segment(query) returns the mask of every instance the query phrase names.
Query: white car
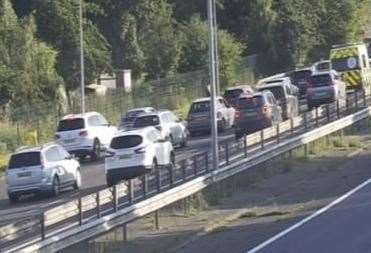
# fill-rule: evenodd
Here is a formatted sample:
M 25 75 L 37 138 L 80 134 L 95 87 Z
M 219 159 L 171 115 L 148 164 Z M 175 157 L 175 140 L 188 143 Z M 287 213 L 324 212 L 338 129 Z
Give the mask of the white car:
M 66 149 L 69 153 L 73 154 L 82 159 L 89 155 L 92 161 L 96 160 L 100 157 L 101 151 L 106 149 L 109 145 L 113 137 L 117 131 L 117 128 L 108 123 L 106 119 L 100 114 L 96 112 L 90 112 L 83 114 L 73 114 L 65 116 L 59 123 L 55 137 L 56 141 Z
M 11 155 L 9 163 L 6 172 L 7 189 L 10 202 L 16 202 L 21 195 L 33 193 L 47 193 L 54 196 L 58 195 L 62 187 L 72 187 L 75 189 L 79 189 L 81 185 L 80 165 L 62 146 L 55 144 L 46 144 L 42 146 L 31 148 L 24 148 L 17 151 Z
M 159 130 L 161 134 L 163 139 L 169 139 L 174 146 L 178 146 L 183 147 L 187 145 L 188 135 L 188 131 L 184 122 L 176 117 L 171 111 L 167 110 L 162 110 L 152 113 L 142 114 L 136 118 L 133 125 L 133 129 L 137 129 L 152 126 Z
M 159 166 L 173 166 L 175 159 L 174 149 L 171 143 L 163 138 L 158 130 L 153 127 L 148 127 L 136 130 L 119 132 L 112 140 L 110 147 L 107 151 L 105 162 L 105 168 L 107 185 L 111 186 L 119 182 L 120 180 L 133 178 L 142 175 L 147 172 L 155 169 Z

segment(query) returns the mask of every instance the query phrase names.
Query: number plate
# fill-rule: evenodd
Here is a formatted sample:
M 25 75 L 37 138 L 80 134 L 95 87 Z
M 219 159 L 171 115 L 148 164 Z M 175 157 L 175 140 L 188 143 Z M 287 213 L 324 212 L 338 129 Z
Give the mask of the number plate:
M 327 92 L 317 92 L 316 95 L 316 97 L 323 97 L 327 96 Z
M 30 177 L 32 175 L 31 172 L 20 172 L 22 173 L 17 173 L 17 176 L 20 177 Z
M 130 154 L 125 154 L 127 155 L 123 155 L 119 156 L 119 159 L 129 159 L 133 156 Z

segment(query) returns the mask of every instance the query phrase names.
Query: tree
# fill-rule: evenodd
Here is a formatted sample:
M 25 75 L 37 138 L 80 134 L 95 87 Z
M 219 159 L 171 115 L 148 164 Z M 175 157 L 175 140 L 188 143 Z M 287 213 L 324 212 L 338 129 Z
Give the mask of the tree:
M 197 14 L 190 19 L 189 23 L 182 25 L 182 51 L 179 71 L 184 72 L 193 71 L 208 67 L 207 65 L 209 61 L 209 45 L 208 24 L 202 20 Z M 220 67 L 220 80 L 223 87 L 235 81 L 237 68 L 238 65 L 241 60 L 242 51 L 246 48 L 234 38 L 231 34 L 224 30 L 219 30 L 218 37 L 218 42 L 219 48 L 218 48 Z
M 57 53 L 44 43 L 38 41 L 35 37 L 35 24 L 32 16 L 20 22 L 17 17 L 8 0 L 1 0 L 0 11 L 0 79 L 1 101 L 2 105 L 9 102 L 13 105 L 20 105 L 27 106 L 42 101 L 53 99 L 57 96 L 57 88 L 62 82 L 55 69 L 55 61 Z
M 78 1 L 48 0 L 36 1 L 36 17 L 39 37 L 43 40 L 51 45 L 59 51 L 57 58 L 57 68 L 58 72 L 64 79 L 67 92 L 76 89 L 80 84 L 80 54 L 79 31 Z M 110 51 L 109 46 L 105 38 L 91 20 L 84 18 L 84 58 L 86 66 L 86 83 L 91 82 L 103 72 L 110 71 Z

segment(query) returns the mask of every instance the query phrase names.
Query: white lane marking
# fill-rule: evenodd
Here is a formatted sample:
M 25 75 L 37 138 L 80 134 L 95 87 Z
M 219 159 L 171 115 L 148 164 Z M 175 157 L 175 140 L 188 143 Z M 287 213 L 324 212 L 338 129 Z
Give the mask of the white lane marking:
M 351 190 L 339 198 L 335 200 L 328 205 L 320 209 L 311 215 L 295 224 L 283 231 L 274 236 L 260 244 L 247 252 L 248 253 L 255 253 L 276 241 L 277 240 L 286 235 L 290 232 L 302 226 L 306 223 L 313 219 L 329 210 L 329 209 L 343 201 L 358 191 L 366 186 L 370 183 L 371 183 L 371 178 L 370 178 L 364 182 Z

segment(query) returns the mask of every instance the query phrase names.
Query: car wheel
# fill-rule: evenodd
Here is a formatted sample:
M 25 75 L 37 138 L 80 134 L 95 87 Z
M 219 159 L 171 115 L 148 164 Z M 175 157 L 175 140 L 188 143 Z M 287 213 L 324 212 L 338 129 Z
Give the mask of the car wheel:
M 74 187 L 73 185 L 74 190 L 79 190 L 81 187 L 81 173 L 79 169 L 78 170 L 76 174 L 76 178 L 75 180 Z
M 9 198 L 10 203 L 15 203 L 19 201 L 19 196 L 18 195 L 13 193 L 14 194 L 9 194 L 8 198 Z
M 170 155 L 170 164 L 169 165 L 173 167 L 175 166 L 175 156 L 174 152 L 171 152 Z
M 99 140 L 96 139 L 94 142 L 92 154 L 91 152 L 91 161 L 97 161 L 100 157 L 101 150 L 101 146 Z
M 186 147 L 188 143 L 187 144 L 188 140 L 187 134 L 184 133 L 182 139 L 181 147 Z
M 52 183 L 52 190 L 51 195 L 54 196 L 54 197 L 59 195 L 60 191 L 60 182 L 58 177 L 56 176 L 55 176 Z
M 223 118 L 221 123 L 220 132 L 225 132 L 227 127 L 227 123 L 225 119 Z

